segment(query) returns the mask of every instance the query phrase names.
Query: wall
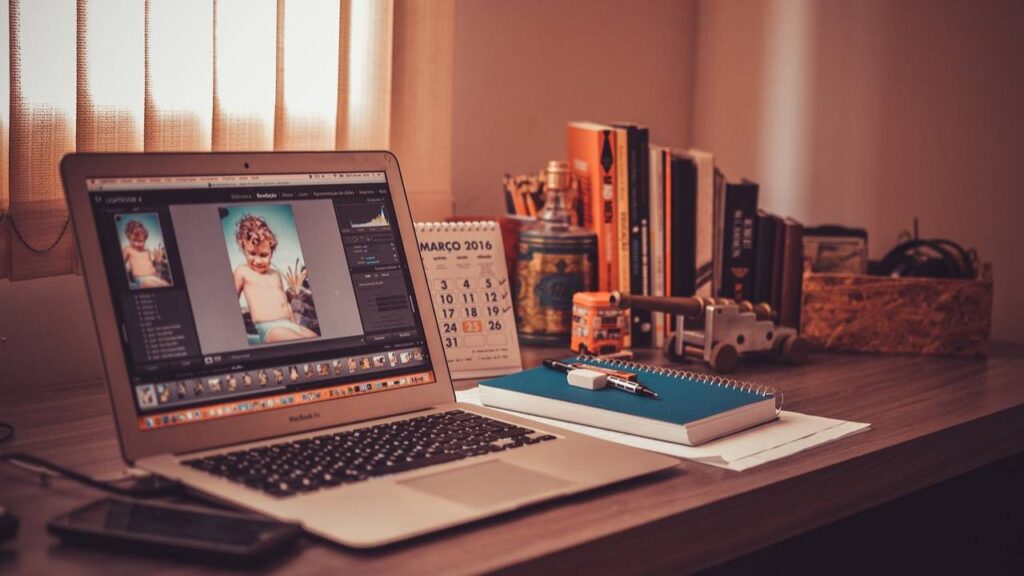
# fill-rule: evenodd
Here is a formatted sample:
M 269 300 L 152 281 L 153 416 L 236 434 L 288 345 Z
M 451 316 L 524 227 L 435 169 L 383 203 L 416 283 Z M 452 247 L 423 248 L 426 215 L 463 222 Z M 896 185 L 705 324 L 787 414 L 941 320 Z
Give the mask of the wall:
M 102 378 L 102 370 L 92 317 L 87 300 L 84 282 L 81 276 L 65 275 L 36 280 L 15 282 L 0 279 L 0 392 L 12 393 L 20 389 L 57 381 L 78 382 L 96 381 Z
M 629 119 L 649 124 L 655 143 L 700 146 L 715 152 L 727 175 L 759 179 L 766 208 L 791 214 L 809 223 L 837 222 L 868 227 L 875 258 L 919 215 L 924 235 L 952 237 L 977 249 L 996 266 L 996 338 L 1024 341 L 1024 272 L 1017 250 L 1024 242 L 1021 226 L 1024 143 L 1024 51 L 1014 34 L 1024 28 L 1024 3 L 907 0 L 815 3 L 808 0 L 682 1 L 456 1 L 452 179 L 458 214 L 495 214 L 502 211 L 499 183 L 502 173 L 533 173 L 549 159 L 564 157 L 564 124 L 572 119 Z M 102 374 L 82 278 L 64 276 L 16 283 L 0 281 L 0 388 L 7 390 L 42 380 L 96 380 Z M 620 80 L 593 88 L 612 73 Z
M 698 62 L 695 79 L 694 145 L 713 151 L 729 178 L 750 177 L 762 183 L 762 203 L 767 209 L 789 214 L 809 224 L 837 223 L 868 228 L 871 258 L 881 258 L 918 216 L 922 237 L 950 238 L 974 248 L 995 267 L 994 339 L 1024 340 L 1024 268 L 1019 250 L 1024 243 L 1024 227 L 1020 224 L 1024 203 L 1024 40 L 1024 2 L 936 0 L 814 2 L 810 0 L 750 0 L 725 2 L 702 0 L 699 5 Z
M 649 125 L 653 143 L 681 146 L 689 140 L 695 30 L 695 2 L 667 0 L 630 1 L 626 0 L 458 0 L 456 8 L 453 140 L 453 190 L 457 215 L 496 215 L 505 211 L 501 191 L 501 175 L 535 173 L 550 159 L 565 159 L 565 124 L 574 120 L 615 121 L 628 120 Z
M 395 8 L 394 36 L 395 40 L 392 94 L 390 148 L 400 160 L 403 180 L 409 193 L 411 211 L 418 220 L 437 220 L 452 214 L 452 196 L 451 165 L 447 163 L 452 151 L 452 103 L 455 0 L 400 0 Z

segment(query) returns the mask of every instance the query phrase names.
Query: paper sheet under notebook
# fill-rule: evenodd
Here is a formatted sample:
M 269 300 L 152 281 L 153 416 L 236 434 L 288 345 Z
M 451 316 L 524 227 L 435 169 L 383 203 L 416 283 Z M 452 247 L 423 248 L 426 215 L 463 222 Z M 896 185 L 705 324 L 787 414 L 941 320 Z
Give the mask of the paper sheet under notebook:
M 794 412 L 782 411 L 778 420 L 695 447 L 667 442 L 556 420 L 519 413 L 514 413 L 518 416 L 583 434 L 635 447 L 736 471 L 741 471 L 855 434 L 868 430 L 871 424 L 853 422 L 807 415 Z M 458 402 L 480 405 L 479 388 L 455 392 Z

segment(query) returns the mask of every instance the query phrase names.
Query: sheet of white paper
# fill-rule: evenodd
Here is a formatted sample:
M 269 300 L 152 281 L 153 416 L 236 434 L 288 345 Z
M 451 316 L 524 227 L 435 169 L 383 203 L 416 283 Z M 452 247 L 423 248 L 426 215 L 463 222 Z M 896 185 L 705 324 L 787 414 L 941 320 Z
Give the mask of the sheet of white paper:
M 868 430 L 870 424 L 851 422 L 843 422 L 838 425 L 773 449 L 758 453 L 723 464 L 706 462 L 733 470 L 740 471 L 791 455 L 813 447 L 829 443 L 844 437 Z
M 678 444 L 557 420 L 514 412 L 516 415 L 583 434 L 631 446 L 737 471 L 741 471 L 820 445 L 869 429 L 871 424 L 850 422 L 786 411 L 782 411 L 778 420 L 695 447 Z M 481 406 L 478 387 L 467 390 L 455 392 L 458 401 Z

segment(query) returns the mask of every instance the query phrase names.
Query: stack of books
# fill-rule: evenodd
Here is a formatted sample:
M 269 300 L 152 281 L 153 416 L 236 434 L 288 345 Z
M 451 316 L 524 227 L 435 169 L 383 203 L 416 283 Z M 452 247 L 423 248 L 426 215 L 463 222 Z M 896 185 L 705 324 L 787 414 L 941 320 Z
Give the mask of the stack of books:
M 695 149 L 678 150 L 649 143 L 649 128 L 632 123 L 569 122 L 567 129 L 568 160 L 578 184 L 577 220 L 598 235 L 598 290 L 657 296 L 714 296 L 769 303 L 776 312 L 776 320 L 785 325 L 799 327 L 800 290 L 803 266 L 802 226 L 794 220 L 757 211 L 758 184 L 747 180 L 730 184 L 715 164 L 713 154 Z M 670 327 L 662 314 L 634 310 L 630 316 L 630 336 L 624 345 L 636 347 L 661 346 Z
M 758 184 L 747 179 L 737 183 L 726 183 L 715 191 L 715 247 L 713 279 L 715 296 L 770 304 L 778 324 L 799 329 L 803 272 L 804 268 L 803 239 L 804 226 L 793 218 L 777 216 L 758 208 Z

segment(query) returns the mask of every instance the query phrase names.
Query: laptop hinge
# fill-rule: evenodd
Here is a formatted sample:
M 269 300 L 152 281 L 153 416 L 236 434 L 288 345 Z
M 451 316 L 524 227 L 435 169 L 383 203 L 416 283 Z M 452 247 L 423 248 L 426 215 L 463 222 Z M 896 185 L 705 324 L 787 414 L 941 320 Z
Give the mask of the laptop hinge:
M 435 409 L 437 407 L 427 407 L 386 416 L 382 416 L 349 422 L 342 424 L 335 424 L 318 427 L 292 433 L 272 435 L 247 440 L 240 442 L 231 443 L 207 447 L 200 449 L 171 453 L 175 456 L 183 456 L 195 453 L 257 442 L 261 442 L 272 439 L 286 439 L 292 436 L 304 435 L 334 428 L 354 426 L 378 420 L 382 420 L 411 415 Z

